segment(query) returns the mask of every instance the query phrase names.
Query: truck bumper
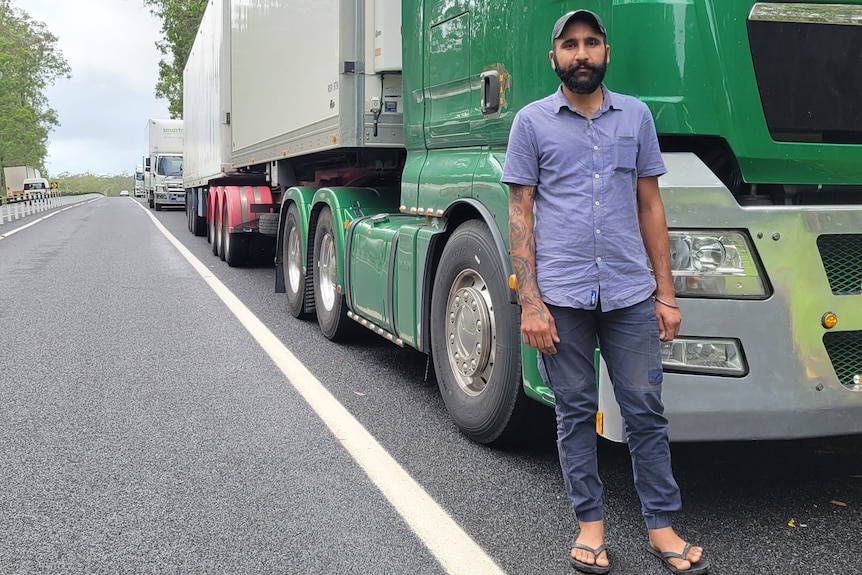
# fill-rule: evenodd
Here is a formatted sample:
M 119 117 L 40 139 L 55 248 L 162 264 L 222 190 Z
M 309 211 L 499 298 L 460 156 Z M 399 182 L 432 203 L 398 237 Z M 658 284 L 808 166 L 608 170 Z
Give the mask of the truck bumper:
M 180 206 L 185 206 L 185 191 L 181 192 L 171 192 L 163 193 L 159 192 L 155 194 L 154 202 L 159 205 Z

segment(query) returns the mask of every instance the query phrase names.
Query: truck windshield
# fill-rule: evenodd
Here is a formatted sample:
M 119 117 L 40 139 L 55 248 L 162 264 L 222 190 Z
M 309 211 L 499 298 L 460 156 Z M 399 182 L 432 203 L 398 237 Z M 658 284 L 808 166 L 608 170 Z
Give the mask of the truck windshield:
M 156 174 L 167 176 L 182 176 L 183 160 L 182 156 L 161 156 L 158 161 Z

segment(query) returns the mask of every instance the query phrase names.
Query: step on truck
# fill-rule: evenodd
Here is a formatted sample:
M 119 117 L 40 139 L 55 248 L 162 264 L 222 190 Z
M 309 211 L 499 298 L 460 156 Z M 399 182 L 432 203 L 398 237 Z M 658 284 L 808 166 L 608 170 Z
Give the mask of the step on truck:
M 185 203 L 185 191 L 183 185 L 183 121 L 175 119 L 149 119 L 146 125 L 144 134 L 143 187 L 150 208 L 160 211 L 166 206 L 183 207 Z
M 662 345 L 665 401 L 672 441 L 790 438 L 862 433 L 862 131 L 862 63 L 856 46 L 862 45 L 862 0 L 763 2 L 736 0 L 610 2 L 606 0 L 274 0 L 258 3 L 211 0 L 183 76 L 188 229 L 209 239 L 214 253 L 237 266 L 262 253 L 274 260 L 276 291 L 285 292 L 287 312 L 297 317 L 316 317 L 323 334 L 333 341 L 347 338 L 357 327 L 430 355 L 446 409 L 464 434 L 481 443 L 499 443 L 524 435 L 543 414 L 533 408 L 553 404 L 553 394 L 538 374 L 535 351 L 520 343 L 518 294 L 510 287 L 506 188 L 500 181 L 512 119 L 521 107 L 554 91 L 560 83 L 547 62 L 552 24 L 564 11 L 591 8 L 604 18 L 613 55 L 605 82 L 610 89 L 640 97 L 653 112 L 668 172 L 660 181 L 669 226 L 675 284 L 684 319 L 679 337 Z M 597 353 L 598 434 L 623 441 L 623 427 L 603 362 Z

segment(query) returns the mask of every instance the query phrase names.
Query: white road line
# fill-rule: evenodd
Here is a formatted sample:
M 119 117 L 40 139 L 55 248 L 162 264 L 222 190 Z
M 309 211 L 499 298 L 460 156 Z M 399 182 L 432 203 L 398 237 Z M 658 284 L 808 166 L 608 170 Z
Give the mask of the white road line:
M 279 340 L 212 272 L 166 229 L 151 212 L 139 204 L 163 234 L 178 250 L 241 322 L 349 453 L 446 571 L 452 575 L 505 575 L 504 571 L 481 548 L 425 491 Z

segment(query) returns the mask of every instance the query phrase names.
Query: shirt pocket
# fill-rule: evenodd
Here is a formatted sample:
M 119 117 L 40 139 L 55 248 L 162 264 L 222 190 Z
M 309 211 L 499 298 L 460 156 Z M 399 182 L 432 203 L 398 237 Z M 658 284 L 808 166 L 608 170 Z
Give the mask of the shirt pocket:
M 635 170 L 637 165 L 637 154 L 638 146 L 636 138 L 632 136 L 622 136 L 617 139 L 615 147 L 615 158 L 614 169 L 618 171 L 626 171 Z

